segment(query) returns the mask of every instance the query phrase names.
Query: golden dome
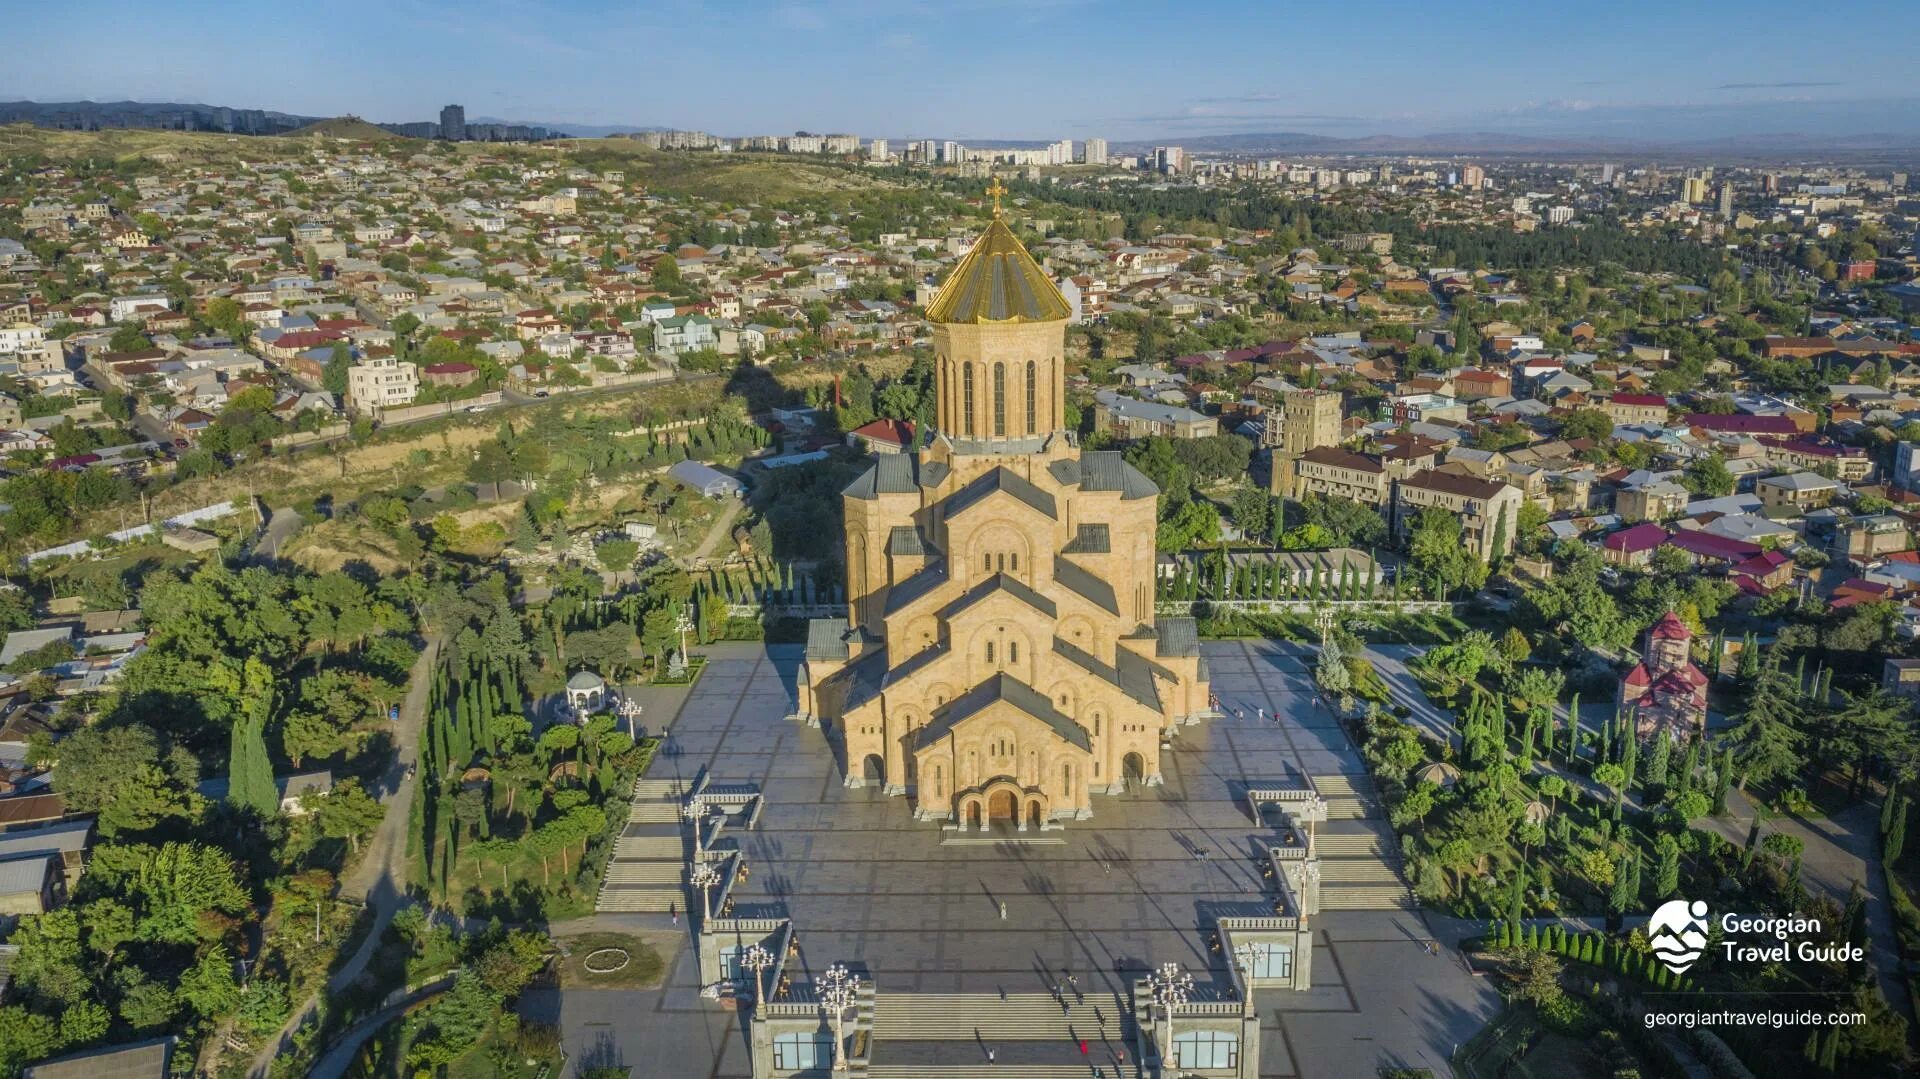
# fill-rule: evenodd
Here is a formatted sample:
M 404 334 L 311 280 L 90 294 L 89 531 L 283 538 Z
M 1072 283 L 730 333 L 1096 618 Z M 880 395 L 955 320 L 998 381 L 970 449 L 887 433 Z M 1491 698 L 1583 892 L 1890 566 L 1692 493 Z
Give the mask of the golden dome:
M 997 214 L 943 284 L 926 317 L 934 323 L 1013 323 L 1063 321 L 1071 317 L 1071 308 L 1059 290 Z

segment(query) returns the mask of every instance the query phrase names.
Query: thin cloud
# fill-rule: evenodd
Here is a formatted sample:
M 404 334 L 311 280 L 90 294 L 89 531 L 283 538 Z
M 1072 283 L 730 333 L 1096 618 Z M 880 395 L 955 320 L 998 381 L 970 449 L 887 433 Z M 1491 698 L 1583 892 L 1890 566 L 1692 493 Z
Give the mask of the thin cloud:
M 1773 89 L 1831 87 L 1843 85 L 1843 83 L 1834 81 L 1774 81 L 1770 82 L 1746 82 L 1721 84 L 1713 88 L 1717 90 Z

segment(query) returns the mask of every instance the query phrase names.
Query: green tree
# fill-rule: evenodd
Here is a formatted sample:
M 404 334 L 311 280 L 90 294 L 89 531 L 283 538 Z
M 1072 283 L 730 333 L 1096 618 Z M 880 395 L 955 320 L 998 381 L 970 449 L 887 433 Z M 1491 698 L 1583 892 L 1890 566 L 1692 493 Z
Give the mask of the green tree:
M 1765 782 L 1797 772 L 1803 761 L 1799 748 L 1805 737 L 1797 728 L 1802 716 L 1799 695 L 1790 675 L 1780 668 L 1777 649 L 1768 649 L 1736 724 L 1723 737 L 1722 744 L 1731 748 L 1739 773 L 1738 785 L 1743 791 L 1748 781 Z

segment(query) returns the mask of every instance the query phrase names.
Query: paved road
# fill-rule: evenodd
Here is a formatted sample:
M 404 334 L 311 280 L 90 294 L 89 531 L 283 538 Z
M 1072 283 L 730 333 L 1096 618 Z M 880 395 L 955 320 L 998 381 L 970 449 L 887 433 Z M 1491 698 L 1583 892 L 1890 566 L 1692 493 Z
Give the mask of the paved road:
M 363 1043 L 412 1006 L 444 991 L 452 985 L 452 978 L 446 978 L 428 984 L 368 1015 L 341 1035 L 313 1065 L 308 1074 L 308 1079 L 337 1079 L 345 1074 Z
M 437 657 L 438 641 L 430 640 L 410 672 L 409 688 L 395 729 L 396 751 L 386 773 L 374 782 L 372 792 L 386 805 L 386 813 L 357 866 L 341 883 L 340 895 L 362 900 L 374 913 L 373 923 L 353 956 L 328 981 L 324 991 L 335 994 L 356 980 L 366 968 L 394 914 L 406 899 L 407 826 L 414 781 L 409 772 L 417 758 L 417 749 L 431 685 L 432 666 Z M 274 1059 L 291 1046 L 292 1033 L 316 1013 L 319 997 L 317 993 L 302 1004 L 274 1038 L 264 1045 L 249 1069 L 251 1079 L 266 1077 Z
M 1762 824 L 1762 835 L 1777 831 L 1797 837 L 1803 842 L 1802 879 L 1809 892 L 1824 892 L 1842 905 L 1856 881 L 1865 893 L 1870 954 L 1883 992 L 1895 1015 L 1912 1015 L 1907 1000 L 1907 986 L 1900 973 L 1898 933 L 1879 865 L 1878 806 L 1865 802 L 1824 818 L 1772 815 Z M 1728 792 L 1728 816 L 1700 821 L 1696 826 L 1713 830 L 1737 846 L 1745 845 L 1756 809 L 1748 795 L 1736 790 Z

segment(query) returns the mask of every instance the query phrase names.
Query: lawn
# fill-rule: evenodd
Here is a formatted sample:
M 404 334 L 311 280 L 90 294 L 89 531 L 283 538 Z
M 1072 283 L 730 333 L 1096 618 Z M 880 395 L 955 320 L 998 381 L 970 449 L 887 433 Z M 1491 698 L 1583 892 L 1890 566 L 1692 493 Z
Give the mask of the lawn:
M 607 932 L 590 932 L 560 939 L 560 943 L 565 950 L 557 965 L 561 989 L 640 989 L 657 987 L 663 979 L 666 965 L 659 950 L 642 936 Z M 592 966 L 609 967 L 618 964 L 618 956 L 602 951 L 606 949 L 618 949 L 627 952 L 628 962 L 618 969 L 599 974 L 588 968 L 588 957 L 592 955 Z

